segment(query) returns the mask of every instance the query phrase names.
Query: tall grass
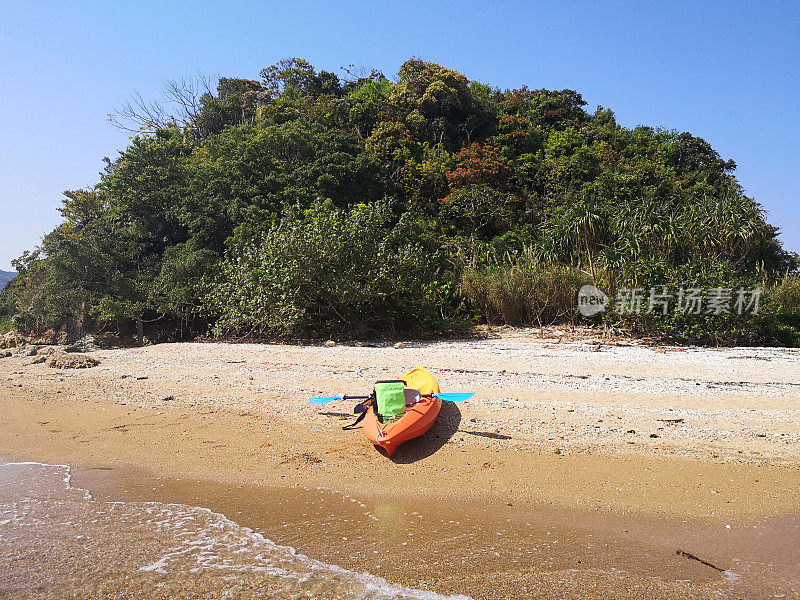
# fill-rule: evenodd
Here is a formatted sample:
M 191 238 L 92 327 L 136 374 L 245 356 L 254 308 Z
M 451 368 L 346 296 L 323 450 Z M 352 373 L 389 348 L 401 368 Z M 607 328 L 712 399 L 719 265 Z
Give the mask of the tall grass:
M 778 314 L 791 315 L 800 315 L 800 275 L 788 275 L 788 274 L 768 292 L 767 299 L 767 304 L 771 312 Z
M 766 342 L 771 344 L 775 343 L 787 346 L 800 347 L 800 275 L 787 273 L 782 280 L 769 289 L 764 300 L 764 314 L 761 319 L 761 329 Z
M 577 292 L 582 285 L 590 281 L 589 276 L 573 268 L 554 263 L 541 263 L 524 256 L 516 264 L 508 265 L 497 264 L 465 269 L 461 281 L 461 291 L 472 308 L 478 311 L 489 324 L 529 325 L 542 326 L 565 322 L 573 324 L 578 317 L 576 298 Z

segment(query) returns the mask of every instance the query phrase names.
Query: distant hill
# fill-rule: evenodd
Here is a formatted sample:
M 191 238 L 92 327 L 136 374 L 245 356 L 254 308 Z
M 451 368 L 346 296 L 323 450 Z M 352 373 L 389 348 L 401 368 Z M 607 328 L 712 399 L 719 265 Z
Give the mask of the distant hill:
M 0 289 L 4 289 L 2 288 L 18 274 L 14 272 L 8 272 L 0 270 Z

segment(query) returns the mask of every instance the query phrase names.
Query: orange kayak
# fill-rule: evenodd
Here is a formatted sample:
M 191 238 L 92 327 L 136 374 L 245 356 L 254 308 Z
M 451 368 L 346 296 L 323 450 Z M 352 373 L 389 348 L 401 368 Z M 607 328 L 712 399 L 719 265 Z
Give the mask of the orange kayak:
M 363 428 L 363 433 L 368 440 L 375 445 L 384 448 L 390 457 L 402 443 L 426 433 L 433 425 L 441 407 L 442 400 L 435 397 L 423 397 L 427 394 L 434 394 L 440 391 L 438 383 L 432 374 L 422 367 L 416 367 L 400 378 L 405 382 L 405 388 L 419 391 L 422 397 L 413 404 L 406 407 L 406 413 L 394 422 L 384 424 L 379 421 L 375 410 L 370 409 L 365 417 Z

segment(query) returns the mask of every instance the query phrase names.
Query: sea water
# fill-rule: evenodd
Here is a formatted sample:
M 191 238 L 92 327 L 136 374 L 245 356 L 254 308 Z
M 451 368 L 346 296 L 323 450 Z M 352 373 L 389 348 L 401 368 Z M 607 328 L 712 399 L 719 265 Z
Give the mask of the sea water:
M 88 491 L 71 486 L 69 466 L 32 463 L 0 463 L 0 598 L 159 598 L 290 599 L 438 600 L 447 598 L 430 591 L 408 589 L 369 574 L 353 572 L 303 556 L 290 547 L 279 545 L 256 532 L 210 510 L 201 507 L 153 502 L 110 502 L 94 500 Z

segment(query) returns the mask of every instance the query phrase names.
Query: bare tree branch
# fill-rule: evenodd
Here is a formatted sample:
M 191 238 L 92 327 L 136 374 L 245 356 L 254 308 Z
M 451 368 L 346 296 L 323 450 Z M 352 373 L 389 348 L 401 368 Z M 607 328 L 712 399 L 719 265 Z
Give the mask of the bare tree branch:
M 198 73 L 195 77 L 170 80 L 165 83 L 162 92 L 163 100 L 146 100 L 137 90 L 108 116 L 109 121 L 116 127 L 124 131 L 141 134 L 154 134 L 157 130 L 173 127 L 184 129 L 188 126 L 195 124 L 202 111 L 202 99 L 205 94 L 215 95 L 214 78 Z

